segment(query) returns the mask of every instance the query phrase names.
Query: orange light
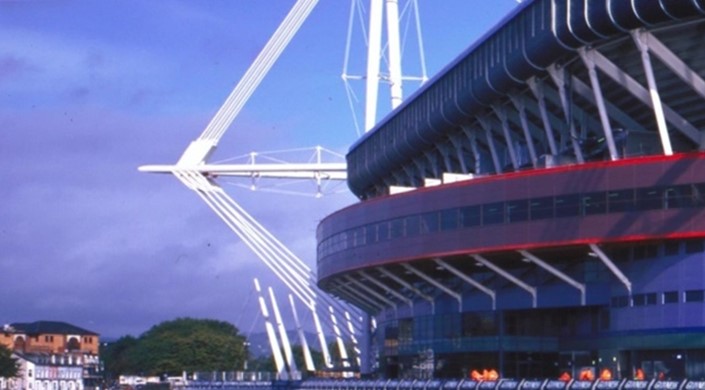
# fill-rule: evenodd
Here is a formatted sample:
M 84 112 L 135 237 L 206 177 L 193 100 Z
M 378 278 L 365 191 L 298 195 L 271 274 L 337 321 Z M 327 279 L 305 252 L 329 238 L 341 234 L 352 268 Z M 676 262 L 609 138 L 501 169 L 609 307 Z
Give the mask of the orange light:
M 476 370 L 472 370 L 470 374 L 470 378 L 475 381 L 479 381 L 483 380 L 483 376 Z
M 584 381 L 594 381 L 594 374 L 592 370 L 587 368 L 580 371 L 579 380 Z
M 604 381 L 608 381 L 612 380 L 612 374 L 610 370 L 606 368 L 602 370 L 600 374 L 600 380 Z
M 641 381 L 645 380 L 645 376 L 644 372 L 641 368 L 637 368 L 635 375 L 635 380 L 639 380 Z
M 488 371 L 486 377 L 485 375 L 486 380 L 493 381 L 495 381 L 499 379 L 499 375 L 497 371 L 493 369 L 492 369 Z
M 562 381 L 563 381 L 567 382 L 571 380 L 571 375 L 567 372 L 564 371 L 559 377 L 558 379 Z

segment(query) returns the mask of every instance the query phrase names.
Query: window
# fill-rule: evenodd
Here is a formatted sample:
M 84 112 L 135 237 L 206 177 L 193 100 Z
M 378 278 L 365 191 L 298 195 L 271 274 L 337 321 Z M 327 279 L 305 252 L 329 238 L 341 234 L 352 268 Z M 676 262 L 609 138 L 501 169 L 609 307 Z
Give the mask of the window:
M 528 199 L 523 199 L 519 200 L 507 201 L 507 221 L 511 223 L 516 222 L 524 221 L 528 220 L 529 215 L 528 208 Z
M 576 194 L 572 194 L 568 195 L 555 196 L 555 217 L 563 217 L 578 216 L 580 212 L 580 205 L 579 196 Z
M 656 293 L 646 293 L 644 294 L 635 294 L 633 297 L 633 306 L 637 306 L 654 305 L 657 303 L 657 297 Z
M 458 228 L 459 210 L 454 208 L 455 209 L 449 209 L 441 211 L 441 215 L 440 216 L 441 220 L 440 224 L 441 226 L 441 230 L 444 231 L 454 230 Z
M 623 212 L 632 211 L 634 208 L 634 189 L 624 189 L 626 190 L 609 191 L 607 194 L 609 209 L 609 213 L 618 212 Z
M 420 217 L 417 215 L 413 215 L 415 216 L 410 216 L 405 218 L 406 222 L 406 233 L 407 237 L 412 237 L 418 235 L 420 232 L 419 228 L 420 224 Z
M 420 224 L 420 231 L 422 234 L 431 233 L 437 232 L 439 228 L 439 213 L 435 212 L 427 213 L 421 215 Z
M 665 242 L 664 243 L 664 254 L 665 256 L 669 256 L 678 255 L 680 250 L 680 241 L 676 240 L 670 240 Z
M 655 244 L 648 244 L 644 245 L 638 245 L 633 248 L 633 260 L 639 260 L 657 257 L 658 253 L 658 246 Z
M 468 207 L 464 207 L 460 209 L 460 223 L 462 227 L 467 228 L 465 227 L 479 226 L 481 223 L 481 211 L 480 206 L 470 206 Z
M 705 247 L 703 239 L 689 239 L 685 240 L 685 252 L 688 253 L 699 253 L 705 251 Z
M 663 293 L 663 303 L 666 304 L 674 303 L 678 303 L 678 291 L 668 291 Z
M 705 291 L 703 290 L 688 290 L 684 292 L 684 302 L 701 302 L 705 301 Z
M 529 212 L 531 220 L 537 220 L 553 218 L 554 213 L 554 209 L 553 205 L 554 197 L 543 197 L 529 200 Z
M 377 240 L 377 232 L 376 225 L 369 225 L 365 227 L 365 238 L 366 242 L 368 245 L 376 242 Z
M 380 223 L 377 225 L 378 241 L 385 241 L 389 239 L 389 233 L 390 235 L 389 227 L 389 223 L 390 222 L 387 221 Z
M 400 218 L 389 221 L 390 222 L 390 234 L 392 239 L 396 238 L 403 237 L 404 233 L 404 220 Z
M 482 224 L 484 225 L 499 224 L 504 223 L 504 202 L 494 202 L 496 203 L 484 204 L 482 207 Z
M 641 211 L 661 209 L 663 207 L 663 203 L 662 196 L 663 198 L 664 189 L 660 187 L 655 187 L 653 188 L 642 188 L 637 190 L 636 197 L 636 209 Z
M 606 212 L 606 192 L 595 192 L 593 193 L 586 193 L 581 196 L 581 203 L 582 207 L 583 215 L 589 215 L 602 214 Z
M 611 306 L 615 308 L 629 307 L 629 296 L 618 296 L 616 297 L 612 297 L 611 302 Z
M 364 228 L 360 227 L 361 228 L 357 228 L 353 231 L 354 241 L 354 245 L 356 246 L 365 245 L 365 241 Z

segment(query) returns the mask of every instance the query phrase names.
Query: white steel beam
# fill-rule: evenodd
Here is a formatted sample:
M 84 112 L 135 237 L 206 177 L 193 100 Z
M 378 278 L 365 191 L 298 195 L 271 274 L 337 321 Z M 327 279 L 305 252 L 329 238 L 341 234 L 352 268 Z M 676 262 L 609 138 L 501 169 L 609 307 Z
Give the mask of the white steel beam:
M 532 77 L 527 80 L 527 84 L 534 96 L 538 104 L 540 114 L 548 142 L 550 152 L 554 155 L 558 155 L 558 150 L 556 145 L 554 133 L 548 117 L 548 112 L 546 106 L 542 82 L 534 77 Z M 524 112 L 523 115 L 522 121 L 526 121 L 526 116 Z
M 289 377 L 292 379 L 300 379 L 300 374 L 296 365 L 290 343 L 286 328 L 284 325 L 274 293 L 272 288 L 270 286 L 268 289 L 272 306 L 272 309 L 282 344 L 282 348 L 284 351 L 284 355 L 289 371 Z
M 344 278 L 351 284 L 356 288 L 361 290 L 382 302 L 381 304 L 376 302 L 367 296 L 367 298 L 372 302 L 374 306 L 379 308 L 381 311 L 386 306 L 396 309 L 396 304 L 372 289 L 348 275 L 347 274 Z M 355 290 L 351 286 L 351 290 Z M 364 295 L 363 293 L 359 295 Z
M 506 114 L 503 106 L 493 105 L 492 108 L 499 120 L 505 140 L 508 151 L 514 170 L 518 170 L 520 165 L 517 158 L 513 139 L 511 135 L 511 130 L 508 123 Z
M 639 33 L 641 40 L 655 56 L 667 67 L 687 85 L 691 87 L 698 95 L 705 99 L 705 81 L 698 73 L 694 71 L 654 35 L 650 32 L 642 29 Z
M 571 143 L 576 159 L 580 164 L 584 163 L 584 159 L 579 142 L 579 137 L 575 128 L 572 112 L 573 108 L 571 103 L 569 101 L 566 89 L 566 76 L 564 68 L 558 68 L 553 64 L 546 69 L 557 88 L 564 115 L 565 121 L 569 128 Z
M 531 135 L 527 117 L 526 116 L 526 109 L 525 105 L 523 101 L 523 97 L 515 95 L 510 95 L 510 99 L 512 102 L 519 115 L 520 122 L 524 135 L 526 143 L 529 153 L 532 165 L 535 169 L 537 166 L 537 156 L 533 139 Z M 549 140 L 549 145 L 553 144 L 553 149 L 555 149 L 555 142 L 552 138 L 548 138 Z
M 461 137 L 455 133 L 454 135 L 450 136 L 450 141 L 454 148 L 455 148 L 456 156 L 459 162 L 462 174 L 467 174 L 468 172 L 467 165 L 465 161 L 463 143 L 459 138 Z
M 384 309 L 385 306 L 379 303 L 374 301 L 369 297 L 365 296 L 361 291 L 355 290 L 352 286 L 344 285 L 341 283 L 336 286 L 334 291 L 339 295 L 344 297 L 347 301 L 355 303 L 355 305 L 361 308 L 369 310 L 373 312 L 377 312 Z
M 269 312 L 258 281 L 255 277 L 254 282 L 256 291 L 258 296 L 261 312 L 265 321 L 265 328 L 270 344 L 270 346 L 277 370 L 278 376 L 282 379 L 288 379 L 286 368 L 277 336 L 273 326 L 269 318 Z
M 640 52 L 648 87 L 652 105 L 659 133 L 664 154 L 668 156 L 673 154 L 670 137 L 669 136 L 663 109 L 654 74 L 648 47 L 645 41 L 648 38 L 638 30 L 633 30 L 631 33 L 634 41 L 637 47 Z
M 632 291 L 632 285 L 629 279 L 599 247 L 595 244 L 590 244 L 589 246 L 591 250 L 607 267 L 624 285 L 628 291 L 631 297 Z
M 386 291 L 388 293 L 394 296 L 401 301 L 405 303 L 413 310 L 413 301 L 400 293 L 394 289 L 386 285 L 367 273 L 368 272 L 362 270 L 357 272 L 364 277 L 372 283 Z
M 393 280 L 393 281 L 417 295 L 431 304 L 432 308 L 432 313 L 436 314 L 435 313 L 435 300 L 431 297 L 421 291 L 404 280 L 395 275 L 382 267 L 379 267 L 378 270 L 386 276 Z
M 594 49 L 589 51 L 589 55 L 594 63 L 602 72 L 613 80 L 621 85 L 636 98 L 649 107 L 654 109 L 650 94 L 641 84 L 625 72 L 620 69 L 606 57 Z M 663 110 L 666 120 L 693 142 L 700 143 L 700 133 L 693 125 L 668 106 L 663 104 Z
M 477 136 L 475 132 L 468 134 L 471 147 L 474 157 L 474 174 L 478 174 L 482 173 L 481 158 L 480 150 L 479 149 L 477 140 Z M 465 132 L 471 131 L 470 130 L 465 130 L 470 128 L 464 127 L 463 126 Z
M 391 106 L 393 110 L 400 105 L 403 99 L 402 82 L 401 56 L 399 28 L 399 13 L 398 0 L 385 0 L 386 5 L 387 27 L 388 51 Z
M 360 350 L 358 342 L 353 325 L 353 323 L 349 312 L 345 312 L 345 317 L 348 328 L 350 335 L 351 341 L 353 345 L 353 349 L 355 353 L 357 366 L 361 368 L 361 359 L 362 351 Z
M 486 118 L 478 118 L 478 121 L 485 132 L 486 138 L 496 173 L 502 173 L 502 167 L 496 149 L 492 132 L 492 126 Z
M 554 267 L 542 260 L 536 256 L 525 250 L 520 250 L 519 253 L 523 256 L 529 261 L 535 264 L 577 289 L 578 289 L 581 295 L 581 305 L 585 306 L 586 302 L 586 288 L 585 284 L 580 283 L 563 272 Z
M 208 140 L 212 142 L 214 146 L 222 136 L 272 66 L 316 5 L 319 0 L 298 0 L 253 62 L 201 135 L 199 139 Z M 203 154 L 202 159 L 206 158 L 208 154 Z
M 465 282 L 478 289 L 486 294 L 491 297 L 492 303 L 492 309 L 496 311 L 496 295 L 495 291 L 483 285 L 441 259 L 436 258 L 434 260 L 437 264 L 450 272 L 458 277 Z
M 374 126 L 376 122 L 376 114 L 379 85 L 380 63 L 380 57 L 382 34 L 383 4 L 382 0 L 370 0 L 367 61 L 366 78 L 365 119 L 364 123 L 366 132 L 370 131 Z
M 252 177 L 314 179 L 320 178 L 330 180 L 347 180 L 347 168 L 345 163 L 321 163 L 265 164 L 257 163 L 255 164 L 197 164 L 189 166 L 181 165 L 147 165 L 141 166 L 137 169 L 142 172 L 155 173 L 173 173 L 178 170 L 184 170 L 195 171 L 210 177 L 221 176 Z
M 597 106 L 605 138 L 610 155 L 611 160 L 619 160 L 619 155 L 614 140 L 613 133 L 601 88 L 596 68 L 595 58 L 597 51 L 593 49 L 588 50 L 583 47 L 578 50 L 578 51 L 588 71 L 596 106 Z
M 329 306 L 330 317 L 333 324 L 333 328 L 336 339 L 340 357 L 345 368 L 350 367 L 349 357 L 339 328 L 337 322 L 337 317 L 336 317 L 332 306 Z M 345 376 L 346 374 L 344 371 L 343 375 Z
M 325 335 L 322 329 L 319 317 L 316 308 L 316 303 L 312 301 L 309 307 L 311 311 L 316 331 L 323 356 L 324 360 L 324 363 L 327 368 L 332 368 L 333 366 L 331 357 L 326 340 L 325 339 Z
M 501 276 L 515 284 L 529 293 L 532 297 L 532 305 L 535 309 L 537 306 L 537 289 L 534 287 L 529 285 L 503 269 L 497 266 L 491 262 L 480 255 L 472 254 L 470 256 L 480 263 L 493 271 L 497 273 Z
M 302 348 L 302 350 L 307 371 L 311 372 L 315 372 L 315 367 L 310 350 L 307 340 L 299 319 L 298 314 L 294 300 L 293 295 L 289 294 L 288 296 L 291 307 L 292 313 L 295 323 L 297 332 Z
M 458 306 L 459 312 L 462 312 L 462 295 L 448 288 L 438 281 L 433 279 L 416 268 L 408 264 L 402 264 L 403 267 L 425 281 L 430 284 L 449 295 L 458 301 Z

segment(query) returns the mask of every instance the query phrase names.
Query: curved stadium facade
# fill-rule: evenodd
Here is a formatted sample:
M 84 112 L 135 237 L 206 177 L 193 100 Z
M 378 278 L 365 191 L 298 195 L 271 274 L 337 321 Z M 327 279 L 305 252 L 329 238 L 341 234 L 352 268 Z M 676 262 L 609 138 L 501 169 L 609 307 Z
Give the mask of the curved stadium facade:
M 616 377 L 631 377 L 639 368 L 649 377 L 705 377 L 705 154 L 702 150 L 705 117 L 705 0 L 537 0 L 526 1 L 360 140 L 347 153 L 349 186 L 361 201 L 325 218 L 318 227 L 318 277 L 321 288 L 358 306 L 376 320 L 371 342 L 380 374 L 393 378 L 463 377 L 471 370 L 497 369 L 503 377 L 556 377 L 564 371 L 576 377 L 581 369 L 610 369 Z

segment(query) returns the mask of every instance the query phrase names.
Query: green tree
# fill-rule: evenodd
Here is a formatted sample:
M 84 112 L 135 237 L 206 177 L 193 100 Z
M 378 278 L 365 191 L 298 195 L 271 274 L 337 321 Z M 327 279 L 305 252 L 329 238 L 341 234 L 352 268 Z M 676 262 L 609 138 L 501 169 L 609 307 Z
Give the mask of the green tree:
M 122 337 L 116 341 L 101 347 L 100 355 L 104 363 L 105 367 L 106 379 L 110 380 L 117 379 L 122 374 L 139 374 L 140 368 L 135 366 L 132 361 L 131 355 L 138 342 L 137 338 L 128 335 Z
M 247 358 L 245 340 L 236 327 L 229 323 L 215 320 L 183 318 L 157 324 L 137 339 L 122 338 L 112 346 L 112 350 L 108 353 L 110 365 L 106 359 L 106 370 L 114 377 L 121 374 L 168 375 L 180 375 L 182 371 L 192 372 L 197 371 L 224 371 L 241 369 Z
M 16 359 L 12 357 L 12 351 L 6 347 L 0 344 L 0 377 L 9 378 L 17 377 L 18 373 L 19 367 Z

